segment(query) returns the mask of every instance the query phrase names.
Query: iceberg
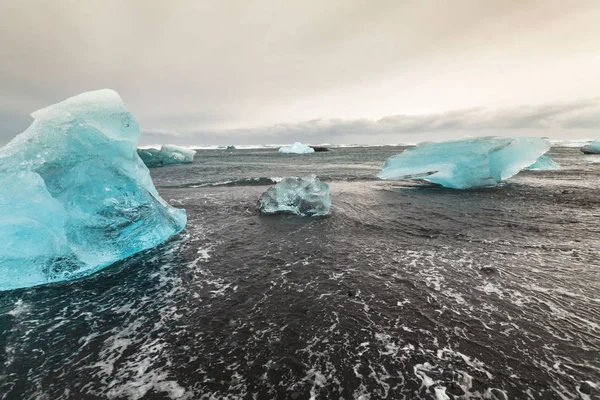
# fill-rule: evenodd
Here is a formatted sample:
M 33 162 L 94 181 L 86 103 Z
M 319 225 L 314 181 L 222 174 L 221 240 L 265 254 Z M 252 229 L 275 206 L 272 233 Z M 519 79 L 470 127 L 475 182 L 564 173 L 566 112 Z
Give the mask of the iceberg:
M 326 183 L 320 182 L 318 178 L 314 175 L 310 175 L 302 178 L 286 178 L 263 193 L 258 202 L 259 211 L 266 214 L 290 213 L 302 216 L 320 216 L 327 215 L 331 204 L 329 187 Z
M 196 152 L 193 150 L 174 145 L 170 145 L 162 145 L 160 149 L 149 148 L 147 149 L 137 149 L 138 154 L 147 167 L 156 167 L 175 164 L 192 163 Z
M 490 186 L 495 185 L 515 175 L 523 169 L 534 164 L 543 155 L 549 151 L 551 145 L 547 139 L 539 138 L 523 138 L 484 137 L 435 143 L 431 142 L 421 143 L 399 154 L 389 157 L 378 174 L 379 178 L 389 180 L 418 179 L 438 184 L 448 188 L 463 189 Z
M 600 141 L 594 141 L 589 144 L 582 147 L 581 150 L 584 154 L 600 154 Z
M 281 153 L 286 153 L 303 154 L 314 153 L 315 151 L 313 148 L 305 144 L 299 142 L 295 142 L 292 146 L 284 146 L 279 149 L 280 154 Z
M 544 154 L 532 165 L 526 168 L 527 170 L 540 171 L 545 171 L 558 170 L 561 168 L 559 164 L 551 158 L 549 154 Z
M 116 92 L 106 89 L 81 94 L 33 113 L 34 123 L 0 150 L 0 274 L 0 290 L 8 290 L 73 279 L 85 276 L 136 253 L 156 246 L 182 230 L 186 224 L 186 210 L 172 208 L 157 193 L 147 168 L 136 153 L 140 132 L 138 124 Z

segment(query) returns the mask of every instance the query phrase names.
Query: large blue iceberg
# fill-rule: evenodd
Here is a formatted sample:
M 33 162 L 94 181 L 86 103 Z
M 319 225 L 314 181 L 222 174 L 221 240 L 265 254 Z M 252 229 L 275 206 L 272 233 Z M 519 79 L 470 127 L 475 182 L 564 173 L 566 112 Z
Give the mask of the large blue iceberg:
M 314 153 L 315 151 L 313 148 L 305 144 L 299 142 L 295 142 L 293 145 L 289 146 L 284 146 L 279 149 L 279 152 L 282 153 L 305 154 Z
M 594 141 L 589 144 L 582 147 L 581 151 L 585 154 L 600 154 L 600 141 Z
M 321 182 L 315 175 L 310 175 L 303 178 L 286 178 L 263 193 L 258 202 L 260 212 L 267 214 L 289 213 L 304 216 L 320 216 L 327 215 L 331 204 L 329 186 L 325 183 Z
M 429 181 L 449 188 L 460 189 L 493 186 L 515 175 L 522 170 L 532 165 L 551 148 L 550 142 L 542 138 L 521 138 L 484 137 L 435 143 L 431 142 L 422 143 L 388 159 L 377 176 L 382 179 L 393 180 L 415 179 Z
M 117 93 L 110 90 L 100 90 L 81 94 L 33 113 L 34 121 L 31 126 L 0 150 L 0 263 L 0 290 L 14 289 L 82 277 L 143 250 L 156 246 L 183 229 L 186 223 L 186 212 L 169 206 L 157 193 L 147 168 L 136 153 L 140 132 L 138 124 Z
M 193 150 L 173 145 L 162 145 L 160 149 L 149 148 L 145 149 L 137 149 L 138 154 L 147 167 L 155 167 L 176 164 L 192 163 L 196 152 Z
M 551 158 L 550 154 L 545 154 L 539 158 L 534 164 L 526 168 L 527 170 L 538 171 L 547 171 L 558 170 L 561 168 L 559 164 Z

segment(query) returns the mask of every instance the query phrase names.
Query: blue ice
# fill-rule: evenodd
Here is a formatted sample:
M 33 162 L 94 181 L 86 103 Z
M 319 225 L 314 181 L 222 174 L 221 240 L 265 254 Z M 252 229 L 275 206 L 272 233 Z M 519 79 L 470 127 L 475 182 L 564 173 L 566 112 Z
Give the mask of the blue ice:
M 259 211 L 266 214 L 290 213 L 302 216 L 322 216 L 328 214 L 331 203 L 329 187 L 326 183 L 321 182 L 315 175 L 310 175 L 302 178 L 286 178 L 263 193 L 258 202 Z
M 586 154 L 600 154 L 600 141 L 594 141 L 589 144 L 582 147 L 581 151 Z
M 550 149 L 550 143 L 547 139 L 539 138 L 530 138 L 482 137 L 478 138 L 458 140 L 443 142 L 425 142 L 406 150 L 402 153 L 389 157 L 377 176 L 382 179 L 391 180 L 415 179 L 432 182 L 449 188 L 462 189 L 491 186 L 495 185 L 515 175 L 520 171 L 535 163 L 538 159 Z
M 534 164 L 526 168 L 527 170 L 544 171 L 558 170 L 561 168 L 559 164 L 551 158 L 551 156 L 547 153 L 539 158 Z
M 186 224 L 186 210 L 172 208 L 157 193 L 147 168 L 136 153 L 140 132 L 138 124 L 116 92 L 106 89 L 81 94 L 33 113 L 34 123 L 0 150 L 0 274 L 0 290 L 20 288 L 82 277 L 143 250 L 156 246 L 183 229 Z
M 313 148 L 305 144 L 299 142 L 295 142 L 293 145 L 289 146 L 284 146 L 279 149 L 280 154 L 281 153 L 286 153 L 303 154 L 314 153 L 315 151 Z
M 155 167 L 176 164 L 192 163 L 196 152 L 190 149 L 173 145 L 162 145 L 160 149 L 149 148 L 137 150 L 138 154 L 147 167 Z

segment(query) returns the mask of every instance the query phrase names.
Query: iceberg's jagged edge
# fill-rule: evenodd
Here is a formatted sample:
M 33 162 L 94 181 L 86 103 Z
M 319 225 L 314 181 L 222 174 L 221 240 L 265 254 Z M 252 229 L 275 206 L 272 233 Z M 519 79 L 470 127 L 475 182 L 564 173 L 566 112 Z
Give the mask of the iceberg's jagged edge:
M 561 168 L 560 164 L 553 160 L 550 155 L 546 153 L 539 158 L 534 164 L 526 168 L 526 170 L 537 171 L 547 171 L 560 170 Z
M 140 132 L 138 123 L 115 91 L 105 89 L 81 94 L 33 113 L 34 123 L 0 150 L 0 243 L 0 290 L 8 290 L 83 277 L 136 253 L 156 246 L 185 228 L 187 219 L 185 210 L 173 208 L 160 197 L 154 186 L 147 168 L 137 154 Z
M 260 212 L 266 214 L 272 214 L 289 213 L 307 217 L 316 216 L 323 216 L 328 214 L 331 203 L 329 187 L 328 184 L 321 182 L 314 174 L 300 178 L 285 178 L 262 194 L 258 202 L 258 207 Z
M 482 137 L 480 138 L 456 140 L 444 142 L 425 142 L 406 150 L 402 153 L 389 157 L 377 175 L 380 179 L 391 180 L 418 179 L 455 189 L 462 189 L 493 186 L 515 175 L 522 170 L 534 164 L 541 156 L 549 151 L 551 146 L 549 140 L 542 138 L 531 138 Z

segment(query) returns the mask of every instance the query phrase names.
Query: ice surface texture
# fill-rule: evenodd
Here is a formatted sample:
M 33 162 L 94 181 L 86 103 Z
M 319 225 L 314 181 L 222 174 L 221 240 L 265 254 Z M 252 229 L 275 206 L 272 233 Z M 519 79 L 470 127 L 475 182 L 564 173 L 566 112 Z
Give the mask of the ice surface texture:
M 188 163 L 192 163 L 196 152 L 193 150 L 173 145 L 162 145 L 160 150 L 152 148 L 144 149 L 138 149 L 138 154 L 147 167 L 155 167 L 167 165 Z
M 543 171 L 560 170 L 560 165 L 551 158 L 549 154 L 545 154 L 539 158 L 534 164 L 526 168 L 528 170 Z
M 281 153 L 288 153 L 303 154 L 314 153 L 315 151 L 314 149 L 307 145 L 299 142 L 295 142 L 292 146 L 285 146 L 280 148 L 279 151 Z
M 76 278 L 87 275 L 117 261 L 161 243 L 184 228 L 186 221 L 186 212 L 169 206 L 158 194 L 151 180 L 148 169 L 137 155 L 136 149 L 140 136 L 139 126 L 116 92 L 109 90 L 100 90 L 81 94 L 33 113 L 34 121 L 31 126 L 0 150 L 0 267 L 0 290 L 5 290 Z
M 303 216 L 320 216 L 328 214 L 331 204 L 329 187 L 326 183 L 320 182 L 315 175 L 311 175 L 301 178 L 285 178 L 279 183 L 269 188 L 260 198 L 258 203 L 259 209 L 262 213 L 270 214 L 283 213 L 291 213 Z
M 582 147 L 581 151 L 586 154 L 600 154 L 600 141 L 595 141 L 591 143 Z
M 459 189 L 492 186 L 513 176 L 523 169 L 533 164 L 550 149 L 550 141 L 540 138 L 521 138 L 483 137 L 477 138 L 435 143 L 429 142 L 420 144 L 406 150 L 402 153 L 392 156 L 387 160 L 378 174 L 378 178 L 391 180 L 414 179 L 424 180 L 450 188 Z

